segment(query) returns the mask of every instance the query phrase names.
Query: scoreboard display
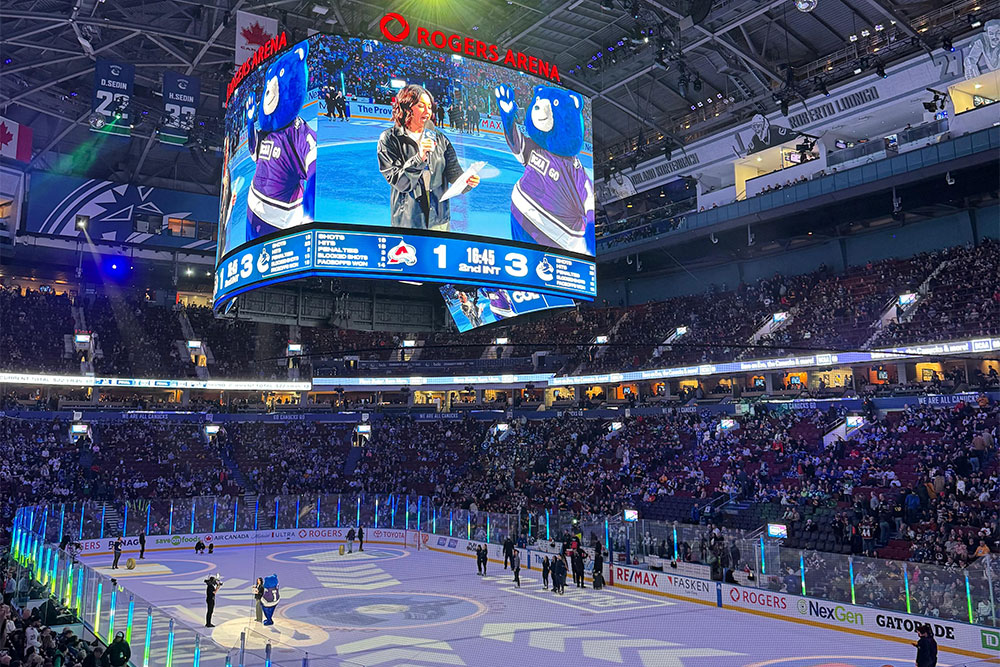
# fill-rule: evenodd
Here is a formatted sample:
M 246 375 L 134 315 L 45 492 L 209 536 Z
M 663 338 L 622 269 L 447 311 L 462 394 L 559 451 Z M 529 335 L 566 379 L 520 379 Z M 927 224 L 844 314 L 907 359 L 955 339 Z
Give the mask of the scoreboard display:
M 330 35 L 314 35 L 261 61 L 229 90 L 214 306 L 219 309 L 241 293 L 267 285 L 315 275 L 424 282 L 535 293 L 563 306 L 569 299 L 592 300 L 596 294 L 591 101 L 587 97 L 542 78 L 498 64 L 416 46 Z

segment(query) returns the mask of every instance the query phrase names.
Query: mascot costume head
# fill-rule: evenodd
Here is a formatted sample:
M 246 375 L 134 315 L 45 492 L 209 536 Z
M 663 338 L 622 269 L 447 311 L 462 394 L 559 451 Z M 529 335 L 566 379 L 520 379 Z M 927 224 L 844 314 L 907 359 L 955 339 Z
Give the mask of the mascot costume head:
M 578 157 L 584 146 L 584 100 L 580 95 L 564 89 L 546 86 L 534 87 L 530 106 L 525 113 L 523 135 L 517 124 L 517 103 L 514 88 L 502 84 L 494 90 L 508 146 L 525 170 L 512 192 L 511 218 L 513 239 L 594 255 L 594 194 L 593 181 Z
M 272 574 L 264 578 L 264 590 L 261 602 L 262 607 L 265 618 L 263 625 L 273 625 L 272 616 L 280 598 L 280 593 L 278 587 L 278 579 L 276 574 Z
M 248 238 L 252 239 L 312 221 L 315 202 L 316 131 L 299 115 L 308 97 L 309 72 L 307 68 L 308 44 L 305 40 L 274 60 L 265 72 L 262 99 L 251 93 L 246 102 L 248 149 L 256 165 L 248 196 Z

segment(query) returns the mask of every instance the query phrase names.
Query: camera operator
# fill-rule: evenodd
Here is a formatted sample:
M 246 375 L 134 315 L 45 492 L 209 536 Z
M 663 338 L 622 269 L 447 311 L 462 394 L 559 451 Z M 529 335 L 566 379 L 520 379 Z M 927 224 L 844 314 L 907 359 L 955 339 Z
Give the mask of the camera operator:
M 207 606 L 206 621 L 205 627 L 211 628 L 215 627 L 212 623 L 212 616 L 214 611 L 217 592 L 222 586 L 221 576 L 213 575 L 203 581 L 206 583 L 206 602 Z

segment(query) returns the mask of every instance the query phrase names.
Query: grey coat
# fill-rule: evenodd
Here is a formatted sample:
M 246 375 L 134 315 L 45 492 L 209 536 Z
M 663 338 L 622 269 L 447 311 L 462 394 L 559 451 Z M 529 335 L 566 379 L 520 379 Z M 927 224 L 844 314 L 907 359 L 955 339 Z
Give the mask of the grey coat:
M 384 131 L 380 137 L 377 151 L 380 171 L 391 188 L 390 202 L 391 222 L 392 227 L 427 229 L 447 229 L 450 222 L 450 201 L 441 202 L 440 198 L 445 192 L 463 173 L 454 148 L 442 131 L 437 131 L 436 145 L 426 163 L 419 157 L 419 147 L 398 125 Z M 429 167 L 430 177 L 429 188 L 425 188 L 422 176 L 425 166 Z

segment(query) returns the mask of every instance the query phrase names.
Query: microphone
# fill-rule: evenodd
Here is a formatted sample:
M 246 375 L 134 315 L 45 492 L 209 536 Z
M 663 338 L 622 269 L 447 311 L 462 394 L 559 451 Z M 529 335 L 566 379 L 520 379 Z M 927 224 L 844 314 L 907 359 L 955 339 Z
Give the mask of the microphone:
M 423 133 L 423 137 L 430 140 L 434 142 L 436 148 L 437 137 L 437 131 L 435 127 L 429 118 L 424 125 Z

